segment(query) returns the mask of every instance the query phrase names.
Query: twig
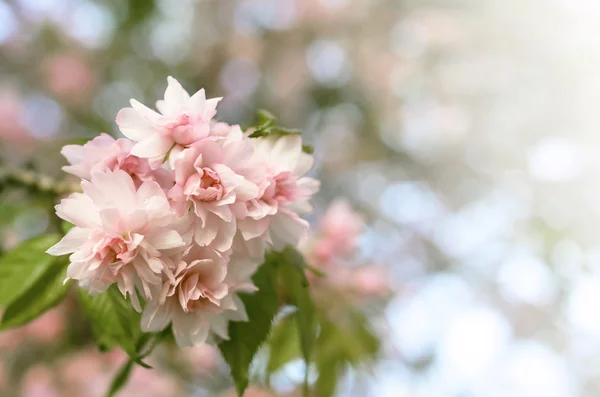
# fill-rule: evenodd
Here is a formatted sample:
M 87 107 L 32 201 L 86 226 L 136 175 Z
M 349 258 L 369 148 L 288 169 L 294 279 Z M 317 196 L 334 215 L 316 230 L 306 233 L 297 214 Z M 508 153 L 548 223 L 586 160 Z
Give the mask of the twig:
M 0 188 L 7 186 L 13 186 L 22 187 L 43 193 L 58 196 L 62 196 L 74 192 L 80 191 L 79 185 L 73 183 L 62 181 L 57 181 L 54 179 L 45 175 L 40 174 L 33 171 L 17 169 L 9 166 L 0 167 Z

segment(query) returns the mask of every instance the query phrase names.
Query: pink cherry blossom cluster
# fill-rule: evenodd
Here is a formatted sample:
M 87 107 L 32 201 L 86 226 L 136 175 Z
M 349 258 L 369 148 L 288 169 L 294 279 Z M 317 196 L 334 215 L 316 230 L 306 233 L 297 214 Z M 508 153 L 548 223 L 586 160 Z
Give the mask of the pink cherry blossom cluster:
M 287 245 L 297 245 L 306 234 L 309 224 L 299 216 L 312 210 L 309 199 L 319 188 L 319 182 L 304 175 L 313 167 L 313 157 L 302 150 L 300 135 L 252 138 L 239 127 L 214 120 L 217 105 L 221 98 L 206 99 L 204 89 L 190 96 L 174 78 L 169 77 L 164 99 L 157 102 L 158 113 L 132 98 L 131 106 L 118 112 L 116 123 L 125 137 L 117 140 L 104 133 L 84 145 L 66 145 L 61 152 L 71 164 L 63 170 L 81 178 L 82 193 L 73 193 L 56 206 L 57 216 L 75 225 L 62 240 L 48 251 L 52 255 L 71 254 L 67 275 L 92 294 L 100 294 L 114 283 L 138 311 L 142 311 L 142 330 L 159 331 L 171 323 L 179 346 L 198 345 L 217 336 L 226 339 L 228 321 L 246 321 L 247 315 L 237 293 L 256 290 L 250 278 L 263 260 L 266 249 L 280 250 Z
M 308 274 L 315 286 L 325 285 L 329 289 L 333 289 L 361 297 L 372 296 L 385 296 L 390 292 L 389 276 L 383 267 L 375 265 L 360 264 L 357 255 L 360 239 L 365 227 L 364 221 L 361 215 L 354 211 L 348 202 L 342 199 L 337 199 L 331 203 L 322 217 L 313 235 L 301 242 L 301 250 L 312 266 L 325 272 L 328 277 L 318 278 Z

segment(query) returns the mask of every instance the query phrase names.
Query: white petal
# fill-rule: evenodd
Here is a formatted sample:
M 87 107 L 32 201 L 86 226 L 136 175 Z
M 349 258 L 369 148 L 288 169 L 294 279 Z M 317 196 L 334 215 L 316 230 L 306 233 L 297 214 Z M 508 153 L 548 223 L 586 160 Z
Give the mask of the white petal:
M 120 170 L 114 172 L 98 173 L 92 174 L 91 183 L 86 181 L 82 182 L 82 186 L 84 193 L 91 197 L 94 202 L 100 206 L 113 206 L 118 205 L 119 208 L 133 208 L 135 204 L 135 185 L 131 176 L 124 171 Z
M 90 228 L 95 227 L 101 224 L 101 220 L 93 201 L 89 196 L 79 193 L 75 193 L 60 201 L 62 202 L 56 206 L 55 205 L 56 212 L 59 217 L 77 226 Z
M 212 242 L 211 247 L 220 252 L 225 252 L 231 248 L 236 231 L 236 220 L 234 217 L 231 222 L 219 221 L 218 233 Z
M 162 107 L 161 112 L 166 115 L 175 115 L 180 112 L 181 112 L 183 107 L 187 102 L 191 98 L 187 92 L 181 85 L 177 80 L 170 76 L 166 79 L 168 80 L 168 85 L 164 97 L 164 102 L 161 107 Z
M 185 243 L 180 235 L 177 231 L 173 230 L 160 230 L 152 234 L 146 236 L 147 241 L 157 250 L 163 250 L 181 247 L 185 245 Z
M 205 246 L 211 243 L 215 238 L 218 232 L 219 223 L 219 219 L 215 214 L 209 213 L 204 226 L 202 226 L 201 222 L 196 222 L 196 227 L 194 237 L 195 242 L 200 246 Z
M 155 124 L 161 116 L 160 114 L 153 110 L 149 108 L 135 99 L 131 99 L 130 102 L 131 106 L 141 114 L 141 115 L 152 123 Z
M 81 246 L 90 236 L 90 230 L 77 227 L 73 227 L 59 242 L 47 250 L 46 253 L 56 256 L 65 255 L 65 254 L 74 252 L 81 247 Z
M 221 315 L 208 314 L 207 315 L 210 326 L 211 331 L 220 337 L 225 340 L 229 340 L 228 331 L 228 322 L 226 317 Z
M 314 161 L 315 161 L 313 156 L 307 153 L 301 152 L 298 157 L 298 161 L 294 170 L 293 171 L 293 175 L 298 176 L 303 176 L 311 170 L 314 165 Z
M 299 157 L 302 152 L 302 141 L 300 135 L 295 135 L 289 136 L 280 137 L 275 143 L 271 151 L 271 163 L 275 168 L 277 172 L 294 171 L 298 162 Z
M 119 111 L 115 120 L 120 130 L 126 137 L 135 141 L 140 141 L 156 133 L 157 133 L 157 128 L 151 121 L 144 117 L 143 113 L 136 109 L 128 107 L 129 108 L 124 108 Z
M 172 139 L 166 136 L 156 133 L 147 138 L 138 142 L 132 149 L 131 154 L 143 158 L 150 158 L 162 156 L 166 154 L 173 145 Z
M 287 244 L 296 246 L 305 235 L 309 228 L 309 223 L 305 220 L 301 218 L 296 214 L 288 210 L 280 209 L 280 212 L 273 217 L 270 227 L 270 234 L 272 238 L 273 246 L 275 250 L 282 250 Z
M 143 332 L 158 332 L 163 330 L 167 326 L 171 319 L 171 313 L 167 304 L 159 305 L 152 303 L 148 303 L 143 312 L 141 322 L 141 327 Z
M 201 344 L 205 342 L 208 336 L 210 328 L 210 324 L 204 317 L 202 313 L 198 312 L 185 313 L 181 310 L 175 310 L 173 313 L 173 333 L 179 346 L 182 347 L 189 347 Z

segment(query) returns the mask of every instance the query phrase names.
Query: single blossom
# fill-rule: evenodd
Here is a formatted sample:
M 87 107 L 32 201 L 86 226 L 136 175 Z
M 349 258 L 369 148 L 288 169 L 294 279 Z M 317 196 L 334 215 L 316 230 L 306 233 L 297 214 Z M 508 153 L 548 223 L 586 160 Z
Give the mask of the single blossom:
M 63 167 L 64 171 L 70 173 L 83 179 L 90 180 L 92 172 L 100 172 L 122 170 L 128 173 L 138 183 L 148 180 L 153 180 L 155 176 L 149 164 L 147 159 L 137 157 L 131 154 L 131 150 L 134 144 L 130 140 L 124 139 L 115 139 L 107 134 L 103 133 L 83 145 L 67 145 L 62 148 L 61 153 L 67 160 L 71 164 Z
M 236 139 L 218 143 L 208 140 L 202 141 L 183 151 L 175 163 L 175 184 L 169 192 L 169 196 L 181 215 L 191 207 L 197 218 L 194 239 L 201 246 L 209 245 L 222 252 L 230 249 L 237 230 L 237 218 L 246 216 L 246 202 L 255 199 L 259 196 L 259 187 L 246 177 L 257 177 L 250 161 L 253 153 L 253 146 L 246 140 Z
M 335 200 L 329 207 L 319 223 L 319 231 L 313 240 L 309 251 L 309 255 L 313 264 L 318 265 L 324 265 L 338 258 L 342 259 L 353 255 L 358 247 L 359 238 L 364 228 L 364 222 L 361 216 L 353 210 L 347 201 L 343 200 Z
M 207 138 L 211 133 L 211 122 L 216 113 L 216 107 L 221 98 L 206 99 L 204 88 L 190 96 L 176 79 L 168 76 L 168 86 L 164 95 L 164 100 L 157 101 L 156 106 L 159 112 L 154 111 L 134 99 L 130 101 L 131 107 L 125 108 L 118 112 L 116 121 L 122 133 L 130 139 L 136 142 L 132 150 L 132 154 L 145 158 L 162 158 L 171 151 L 171 157 L 175 157 L 182 149 Z
M 313 210 L 309 200 L 319 189 L 319 181 L 305 176 L 314 165 L 314 157 L 302 151 L 302 141 L 299 135 L 251 139 L 255 147 L 255 157 L 264 161 L 265 176 L 256 181 L 260 189 L 259 198 L 248 201 L 246 218 L 238 222 L 239 234 L 236 239 L 236 249 L 256 257 L 264 256 L 265 243 L 269 243 L 275 250 L 281 250 L 287 245 L 296 245 L 305 237 L 309 227 L 309 223 L 300 216 Z
M 187 222 L 186 218 L 178 218 L 173 212 L 162 188 L 155 182 L 143 182 L 137 189 L 132 178 L 125 171 L 120 170 L 114 172 L 96 173 L 91 176 L 91 180 L 82 182 L 83 193 L 75 193 L 64 199 L 56 207 L 57 216 L 75 225 L 61 241 L 47 251 L 50 255 L 61 255 L 72 253 L 67 273 L 68 278 L 80 281 L 80 285 L 94 294 L 104 292 L 111 284 L 116 283 L 124 295 L 129 294 L 133 305 L 140 311 L 140 306 L 136 292 L 136 287 L 142 291 L 146 299 L 152 299 L 150 286 L 160 284 L 163 272 L 173 280 L 173 275 L 169 267 L 167 255 L 182 249 L 186 244 L 185 237 Z
M 212 333 L 223 339 L 228 339 L 228 321 L 248 321 L 248 318 L 243 305 L 236 292 L 250 292 L 256 289 L 249 279 L 259 265 L 240 258 L 230 258 L 210 248 L 196 246 L 192 246 L 189 252 L 175 260 L 175 283 L 165 278 L 158 298 L 148 302 L 142 316 L 142 330 L 146 332 L 158 332 L 172 322 L 173 333 L 179 346 L 186 347 L 198 345 L 206 342 Z

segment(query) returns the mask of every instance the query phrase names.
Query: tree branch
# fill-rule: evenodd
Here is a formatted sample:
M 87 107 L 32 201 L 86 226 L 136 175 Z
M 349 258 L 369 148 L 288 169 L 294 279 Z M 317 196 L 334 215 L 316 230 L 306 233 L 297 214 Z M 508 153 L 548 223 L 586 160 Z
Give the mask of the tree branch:
M 62 181 L 57 181 L 50 177 L 37 173 L 33 171 L 17 169 L 9 166 L 2 166 L 0 169 L 0 189 L 8 186 L 21 187 L 38 192 L 55 196 L 62 196 L 74 192 L 80 191 L 80 188 L 78 184 Z

